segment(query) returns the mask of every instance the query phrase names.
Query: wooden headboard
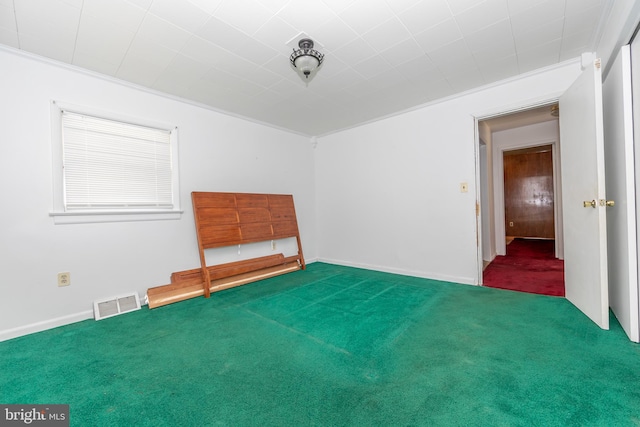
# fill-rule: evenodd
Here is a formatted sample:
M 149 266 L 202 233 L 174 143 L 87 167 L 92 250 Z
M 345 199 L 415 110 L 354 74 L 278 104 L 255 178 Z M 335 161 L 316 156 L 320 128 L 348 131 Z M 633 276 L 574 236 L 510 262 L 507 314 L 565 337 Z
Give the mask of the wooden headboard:
M 293 199 L 292 195 L 271 194 L 208 192 L 192 192 L 192 199 L 201 268 L 197 269 L 174 273 L 171 277 L 172 284 L 149 289 L 147 293 L 149 307 L 153 308 L 200 295 L 207 297 L 213 292 L 306 268 L 303 255 Z M 281 239 L 295 238 L 298 250 L 296 255 L 285 257 L 282 253 L 230 263 L 207 265 L 205 251 L 209 249 Z

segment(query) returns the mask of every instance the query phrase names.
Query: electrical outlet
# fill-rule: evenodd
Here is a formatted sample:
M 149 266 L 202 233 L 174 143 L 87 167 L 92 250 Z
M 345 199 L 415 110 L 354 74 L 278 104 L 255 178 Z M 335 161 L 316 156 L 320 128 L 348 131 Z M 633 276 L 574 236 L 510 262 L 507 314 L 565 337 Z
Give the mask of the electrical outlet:
M 463 193 L 467 193 L 468 191 L 468 184 L 465 182 L 464 182 L 460 184 L 460 192 Z
M 272 250 L 274 250 L 275 251 L 277 246 L 275 241 L 272 240 L 271 242 L 271 246 Z
M 58 287 L 63 287 L 71 285 L 70 280 L 70 272 L 64 272 L 62 273 L 58 273 L 57 280 L 58 278 Z
M 510 221 L 509 224 L 510 227 L 513 227 L 514 225 L 513 221 Z

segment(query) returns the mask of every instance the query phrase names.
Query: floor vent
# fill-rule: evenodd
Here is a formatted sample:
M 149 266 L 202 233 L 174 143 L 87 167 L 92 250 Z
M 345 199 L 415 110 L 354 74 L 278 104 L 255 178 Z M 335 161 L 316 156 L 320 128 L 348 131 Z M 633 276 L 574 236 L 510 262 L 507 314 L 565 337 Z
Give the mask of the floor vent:
M 100 320 L 117 315 L 132 311 L 139 310 L 141 307 L 137 292 L 125 295 L 111 298 L 94 302 L 94 312 L 95 320 Z

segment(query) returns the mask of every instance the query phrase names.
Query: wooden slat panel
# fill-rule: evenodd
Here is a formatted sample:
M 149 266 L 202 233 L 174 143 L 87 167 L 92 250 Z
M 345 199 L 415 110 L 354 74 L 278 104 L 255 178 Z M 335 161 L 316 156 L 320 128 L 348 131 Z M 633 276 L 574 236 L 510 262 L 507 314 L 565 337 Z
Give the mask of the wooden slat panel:
M 197 209 L 198 224 L 201 226 L 209 224 L 214 224 L 218 225 L 225 224 L 238 224 L 238 214 L 235 208 L 206 207 Z
M 204 295 L 205 291 L 202 283 L 197 283 L 182 287 L 175 287 L 170 285 L 161 291 L 162 292 L 149 293 L 154 288 L 148 289 L 148 307 L 151 309 L 188 299 Z
M 293 206 L 293 197 L 292 195 L 280 194 L 269 194 L 268 197 L 269 202 L 270 206 Z
M 223 264 L 215 266 L 208 267 L 212 279 L 217 279 L 236 275 L 253 271 L 260 269 L 284 264 L 286 261 L 282 253 L 273 255 Z
M 254 194 L 236 193 L 236 201 L 238 208 L 268 208 L 269 202 L 268 195 L 264 194 Z
M 171 281 L 172 285 L 189 284 L 199 283 L 203 282 L 202 269 L 200 268 L 195 269 L 177 272 L 172 273 L 171 277 Z
M 272 221 L 289 221 L 296 222 L 296 217 L 295 212 L 292 208 L 286 207 L 277 206 L 271 208 L 271 217 Z
M 259 208 L 238 208 L 238 214 L 240 223 L 244 224 L 251 223 L 266 223 L 268 224 L 271 220 L 270 211 L 266 208 L 261 207 Z
M 296 262 L 267 268 L 254 271 L 238 275 L 215 280 L 211 281 L 210 291 L 214 292 L 250 283 L 284 274 L 295 271 L 300 270 L 300 265 Z
M 270 205 L 271 217 L 272 221 L 296 221 L 296 216 L 293 199 L 292 195 L 269 195 L 269 201 Z
M 261 241 L 270 240 L 273 238 L 273 234 L 271 226 L 269 223 L 257 223 L 255 224 L 243 224 L 240 226 L 241 232 L 241 237 L 242 243 L 258 242 Z
M 298 229 L 296 224 L 291 222 L 272 222 L 273 230 L 273 238 L 275 239 L 280 238 L 293 237 L 298 235 Z
M 207 268 L 212 279 L 243 273 L 263 268 L 290 263 L 300 259 L 298 256 L 292 256 L 286 257 L 281 253 L 261 257 L 221 264 L 209 266 Z M 174 287 L 184 285 L 202 282 L 202 268 L 194 269 L 171 273 L 171 284 L 150 289 L 158 290 L 170 286 Z
M 224 225 L 218 226 L 210 225 L 200 226 L 199 232 L 200 240 L 203 248 L 211 248 L 234 245 L 241 242 L 240 228 L 236 225 Z
M 268 256 L 208 267 L 211 274 L 210 291 L 217 291 L 253 282 L 300 269 L 300 265 L 295 257 L 285 257 L 281 254 Z M 204 289 L 201 276 L 201 268 L 173 273 L 171 284 L 148 289 L 147 293 L 150 309 L 204 295 Z
M 192 192 L 192 199 L 194 203 L 198 208 L 198 209 L 206 207 L 216 207 L 221 208 L 225 207 L 230 208 L 235 208 L 236 204 L 235 199 L 235 193 L 223 193 L 201 192 Z

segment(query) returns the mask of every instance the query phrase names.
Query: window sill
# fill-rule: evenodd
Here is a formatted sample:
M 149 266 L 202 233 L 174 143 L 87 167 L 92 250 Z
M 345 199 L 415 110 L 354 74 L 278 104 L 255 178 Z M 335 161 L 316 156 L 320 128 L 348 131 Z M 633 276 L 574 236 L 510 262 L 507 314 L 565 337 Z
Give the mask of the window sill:
M 71 224 L 94 223 L 117 222 L 145 221 L 166 220 L 177 220 L 181 218 L 183 211 L 179 210 L 177 211 L 112 211 L 86 212 L 50 212 L 50 216 L 54 219 L 54 224 Z

